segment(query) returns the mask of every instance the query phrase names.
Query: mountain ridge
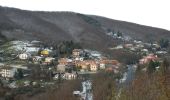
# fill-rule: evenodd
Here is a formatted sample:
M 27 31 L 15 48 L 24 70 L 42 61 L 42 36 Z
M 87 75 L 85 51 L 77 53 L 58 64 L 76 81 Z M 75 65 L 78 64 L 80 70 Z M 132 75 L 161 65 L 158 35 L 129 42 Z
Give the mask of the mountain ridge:
M 168 38 L 170 35 L 170 31 L 158 28 L 151 27 L 128 22 L 115 20 L 99 16 L 93 15 L 86 15 L 78 13 L 72 12 L 54 12 L 34 11 L 22 10 L 14 8 L 4 7 L 0 7 L 0 31 L 1 35 L 2 35 L 8 39 L 30 40 L 38 40 L 51 42 L 52 41 L 56 42 L 63 41 L 68 41 L 72 40 L 79 43 L 88 48 L 101 49 L 106 48 L 115 44 L 115 40 L 114 40 L 110 37 L 106 35 L 108 29 L 114 32 L 121 32 L 125 35 L 129 36 L 135 39 L 147 41 L 154 41 L 158 40 L 162 38 Z

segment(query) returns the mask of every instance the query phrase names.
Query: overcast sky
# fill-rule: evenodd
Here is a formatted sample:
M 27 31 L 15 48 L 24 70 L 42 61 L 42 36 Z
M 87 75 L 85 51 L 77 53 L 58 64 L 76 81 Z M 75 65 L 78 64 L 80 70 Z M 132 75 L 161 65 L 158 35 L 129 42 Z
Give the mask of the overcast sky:
M 27 10 L 31 10 L 56 11 L 70 11 L 82 13 L 87 14 L 98 15 L 114 19 L 132 22 L 145 25 L 162 28 L 170 30 L 170 0 L 0 0 L 0 5 L 3 6 L 13 7 Z

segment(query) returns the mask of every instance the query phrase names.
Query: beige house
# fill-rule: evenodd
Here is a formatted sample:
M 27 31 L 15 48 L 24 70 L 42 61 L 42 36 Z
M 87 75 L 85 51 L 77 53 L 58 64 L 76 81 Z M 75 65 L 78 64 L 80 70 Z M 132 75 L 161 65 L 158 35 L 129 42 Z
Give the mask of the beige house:
M 116 60 L 102 59 L 104 60 L 100 60 L 99 63 L 99 65 L 100 69 L 104 69 L 108 66 L 106 65 L 115 65 L 119 66 L 120 63 Z
M 17 70 L 18 69 L 11 67 L 7 66 L 5 67 L 4 65 L 4 67 L 0 69 L 0 73 L 2 77 L 7 78 L 13 78 L 15 74 L 15 73 Z
M 77 78 L 77 74 L 75 73 L 65 73 L 63 76 L 64 79 L 68 80 L 72 80 Z
M 58 64 L 57 67 L 57 71 L 60 72 L 65 72 L 67 66 L 62 64 Z
M 77 78 L 77 74 L 75 73 L 62 73 L 64 74 L 60 74 L 62 79 L 68 80 L 72 80 Z M 58 79 L 59 78 L 59 74 L 56 74 L 54 77 L 54 79 Z
M 60 72 L 65 72 L 66 68 L 70 67 L 75 66 L 75 62 L 74 64 L 73 60 L 66 58 L 61 58 L 59 59 L 58 60 L 58 65 L 55 67 L 57 67 L 57 71 Z
M 69 65 L 67 64 L 72 63 L 72 60 L 67 58 L 60 58 L 59 60 L 58 58 L 58 63 L 62 65 Z
M 83 60 L 85 61 L 81 61 L 75 62 L 75 64 L 77 67 L 81 67 L 81 69 L 93 71 L 97 71 L 98 69 L 98 63 L 97 65 L 96 61 L 92 60 Z
M 83 53 L 82 49 L 74 49 L 72 52 L 73 57 L 78 57 Z
M 87 64 L 83 61 L 76 61 L 75 64 L 77 67 L 81 67 L 81 69 L 87 69 Z
M 93 63 L 91 64 L 90 65 L 90 71 L 97 71 L 98 69 L 98 64 L 94 63 Z

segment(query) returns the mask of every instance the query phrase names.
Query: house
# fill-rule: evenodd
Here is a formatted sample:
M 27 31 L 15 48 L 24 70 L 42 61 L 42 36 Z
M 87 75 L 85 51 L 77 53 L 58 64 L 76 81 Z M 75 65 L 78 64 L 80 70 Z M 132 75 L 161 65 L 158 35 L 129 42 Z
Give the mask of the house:
M 26 53 L 21 53 L 23 54 L 19 54 L 19 59 L 24 60 L 28 59 L 30 56 L 30 54 Z
M 58 63 L 63 65 L 67 65 L 72 62 L 73 62 L 73 60 L 66 58 L 60 58 L 59 60 L 58 58 Z
M 105 63 L 100 63 L 99 66 L 100 69 L 105 69 Z
M 92 71 L 97 71 L 98 69 L 98 65 L 95 60 L 86 60 L 82 61 L 79 61 L 75 62 L 75 64 L 77 67 L 81 67 L 81 69 Z
M 57 71 L 61 72 L 65 72 L 67 68 L 68 69 L 72 67 L 75 66 L 75 62 L 73 62 L 73 60 L 66 58 L 62 58 L 58 59 Z
M 63 78 L 64 79 L 68 80 L 72 80 L 77 78 L 77 74 L 75 73 L 64 73 Z
M 2 77 L 7 78 L 13 78 L 15 74 L 15 73 L 17 70 L 17 69 L 12 67 L 6 66 L 4 66 L 4 67 L 0 69 L 1 70 L 0 73 Z
M 75 64 L 76 67 L 81 67 L 81 69 L 87 69 L 87 63 L 86 65 L 85 61 L 76 61 Z
M 145 64 L 151 62 L 149 61 L 154 61 L 158 60 L 158 59 L 157 55 L 151 54 L 147 55 L 149 56 L 144 56 L 143 58 L 139 60 L 139 64 Z
M 49 51 L 47 50 L 42 50 L 41 53 L 42 56 L 48 56 L 49 55 Z
M 117 67 L 120 63 L 116 60 L 103 59 L 99 61 L 99 65 L 100 69 L 104 69 L 108 66 L 117 65 Z
M 44 63 L 49 64 L 56 58 L 50 57 L 46 57 Z
M 57 67 L 57 71 L 62 73 L 65 72 L 67 66 L 63 64 L 58 64 Z
M 81 49 L 74 49 L 72 52 L 73 57 L 78 57 L 83 54 L 83 50 Z
M 55 81 L 57 79 L 59 79 L 59 77 L 66 80 L 72 80 L 77 78 L 77 74 L 75 73 L 59 73 L 54 76 Z
M 91 63 L 90 66 L 90 71 L 97 71 L 98 69 L 98 64 L 94 63 Z
M 37 63 L 41 61 L 43 57 L 39 56 L 36 56 L 32 57 L 33 62 L 36 63 Z

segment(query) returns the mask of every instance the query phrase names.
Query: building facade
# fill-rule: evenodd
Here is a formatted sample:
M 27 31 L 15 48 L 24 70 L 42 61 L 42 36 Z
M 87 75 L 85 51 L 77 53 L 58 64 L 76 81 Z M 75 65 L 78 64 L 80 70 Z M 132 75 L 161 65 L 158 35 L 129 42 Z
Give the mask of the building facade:
M 5 78 L 13 78 L 15 74 L 15 72 L 18 70 L 16 68 L 8 67 L 5 67 L 1 68 L 1 69 L 0 73 L 1 71 L 1 76 Z

